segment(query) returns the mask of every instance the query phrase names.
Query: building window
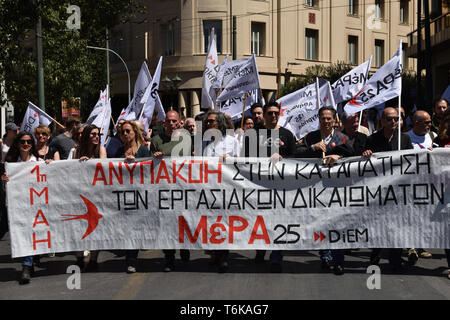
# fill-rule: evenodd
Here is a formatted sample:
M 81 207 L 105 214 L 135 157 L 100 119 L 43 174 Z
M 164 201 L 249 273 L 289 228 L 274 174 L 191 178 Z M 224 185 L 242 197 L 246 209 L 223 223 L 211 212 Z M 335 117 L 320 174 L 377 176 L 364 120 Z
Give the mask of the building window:
M 406 54 L 406 50 L 408 46 L 408 44 L 406 43 L 402 43 L 402 69 L 405 70 L 408 68 L 408 56 Z
M 384 64 L 384 40 L 375 40 L 375 58 L 374 56 L 375 67 L 379 68 L 380 67 Z
M 251 52 L 258 56 L 266 54 L 265 53 L 264 43 L 265 37 L 265 23 L 253 22 L 251 24 Z
M 174 37 L 174 25 L 172 24 L 161 25 L 162 33 L 162 41 L 163 55 L 166 56 L 171 56 L 175 54 Z
M 318 60 L 318 30 L 306 29 L 305 35 L 306 43 L 306 53 L 305 55 L 307 60 Z
M 408 9 L 409 4 L 409 0 L 401 0 L 400 3 L 400 18 L 399 16 L 400 23 L 408 23 L 408 17 L 409 7 Z
M 375 0 L 375 18 L 378 19 L 383 19 L 384 17 L 384 0 Z
M 305 4 L 308 6 L 312 6 L 311 7 L 315 6 L 316 3 L 315 2 L 317 1 L 313 0 L 306 0 Z
M 358 13 L 358 8 L 359 4 L 358 0 L 348 0 L 347 13 L 350 15 L 357 15 Z
M 211 29 L 214 28 L 216 41 L 217 50 L 218 54 L 222 52 L 222 21 L 213 20 L 209 20 L 207 21 L 203 21 L 204 43 L 204 51 L 206 54 L 208 50 L 209 40 L 210 42 Z
M 358 51 L 358 37 L 356 36 L 348 36 L 348 63 L 351 65 L 357 65 L 358 59 L 357 53 Z

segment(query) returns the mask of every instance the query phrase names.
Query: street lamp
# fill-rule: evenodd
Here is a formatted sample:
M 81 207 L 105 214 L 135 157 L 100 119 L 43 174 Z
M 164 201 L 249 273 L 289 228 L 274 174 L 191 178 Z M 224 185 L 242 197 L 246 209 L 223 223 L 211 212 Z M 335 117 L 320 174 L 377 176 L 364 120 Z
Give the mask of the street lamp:
M 87 46 L 87 48 L 91 49 L 102 50 L 114 53 L 122 62 L 124 65 L 127 72 L 128 80 L 128 102 L 129 104 L 131 100 L 130 83 L 130 76 L 128 68 L 126 64 L 120 55 L 114 51 L 110 49 L 106 48 L 90 46 Z M 108 77 L 109 79 L 109 68 L 107 68 Z

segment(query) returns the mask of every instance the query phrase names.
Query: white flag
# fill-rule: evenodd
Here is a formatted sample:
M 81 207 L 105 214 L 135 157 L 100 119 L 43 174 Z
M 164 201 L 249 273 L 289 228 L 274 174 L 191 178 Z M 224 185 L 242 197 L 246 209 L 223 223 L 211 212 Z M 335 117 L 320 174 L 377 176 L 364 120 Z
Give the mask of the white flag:
M 162 65 L 162 58 L 161 56 L 156 68 L 155 73 L 152 80 L 150 75 L 151 81 L 146 90 L 140 102 L 144 104 L 143 110 L 139 116 L 139 120 L 142 119 L 142 114 L 148 119 L 152 118 L 155 106 L 159 98 L 158 92 L 159 88 L 160 80 Z
M 224 101 L 236 97 L 240 96 L 246 92 L 256 89 L 260 88 L 259 76 L 254 53 L 251 58 L 241 65 L 239 69 L 233 74 L 233 78 L 226 84 L 222 92 L 217 99 L 217 101 Z
M 102 117 L 107 104 L 109 97 L 109 88 L 108 84 L 106 88 L 104 91 L 100 91 L 100 95 L 99 99 L 94 107 L 94 108 L 86 121 L 87 124 L 92 124 L 101 113 Z
M 117 121 L 122 119 L 127 120 L 137 120 L 142 112 L 143 105 L 145 104 L 140 102 L 147 88 L 150 84 L 152 82 L 152 78 L 145 60 L 142 65 L 135 84 L 133 98 L 127 108 L 122 110 Z M 158 94 L 157 101 L 157 108 L 158 110 L 162 109 L 163 110 L 159 95 Z
M 54 119 L 48 115 L 42 110 L 33 104 L 30 101 L 20 128 L 20 131 L 25 131 L 30 133 L 34 135 L 34 129 L 41 125 L 45 126 L 49 126 Z
M 320 78 L 316 78 L 316 92 L 320 92 L 317 96 L 318 101 L 319 105 L 319 109 L 322 107 L 332 107 L 336 110 L 337 110 L 337 106 L 336 106 L 330 82 Z
M 358 66 L 347 73 L 331 85 L 333 92 L 335 103 L 337 104 L 341 102 L 350 100 L 362 89 L 368 78 L 370 68 L 372 59 L 372 55 L 369 60 Z
M 317 96 L 316 93 L 316 82 L 280 98 L 276 101 L 280 106 L 280 118 L 277 124 L 291 131 L 297 139 L 301 139 L 308 133 L 319 129 Z
M 222 89 L 223 82 L 224 78 L 224 76 L 228 62 L 229 55 L 228 54 L 220 65 L 219 64 L 218 70 L 215 81 L 213 82 L 212 83 L 211 88 L 213 88 L 216 92 Z M 216 97 L 214 95 L 214 101 Z
M 441 97 L 441 98 L 446 100 L 449 104 L 450 102 L 450 84 L 443 93 Z
M 255 89 L 247 92 L 247 98 L 245 101 L 245 92 L 243 95 L 228 100 L 223 103 L 220 110 L 221 112 L 230 116 L 232 120 L 237 120 L 241 118 L 244 104 L 244 100 L 246 105 L 243 113 L 250 109 L 251 105 L 258 102 L 264 105 L 265 103 L 264 98 L 260 96 L 260 89 Z
M 361 90 L 345 105 L 344 110 L 348 115 L 373 107 L 398 96 L 401 95 L 402 68 L 401 61 L 401 53 L 402 55 L 401 45 L 402 41 L 400 40 L 399 48 L 392 58 L 385 64 L 369 79 Z
M 216 81 L 218 68 L 218 57 L 215 36 L 214 28 L 212 28 L 210 38 L 203 76 L 202 79 L 202 89 L 201 108 L 206 109 L 213 108 L 215 101 L 215 91 L 212 87 L 212 83 Z

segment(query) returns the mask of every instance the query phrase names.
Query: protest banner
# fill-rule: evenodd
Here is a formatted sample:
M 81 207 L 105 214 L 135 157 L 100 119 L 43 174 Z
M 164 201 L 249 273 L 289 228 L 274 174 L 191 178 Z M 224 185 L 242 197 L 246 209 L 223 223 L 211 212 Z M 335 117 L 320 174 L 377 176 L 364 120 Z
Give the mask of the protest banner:
M 280 118 L 277 124 L 291 131 L 298 140 L 304 137 L 308 133 L 319 129 L 318 110 L 318 106 L 316 90 L 316 82 L 280 98 L 276 101 L 280 106 Z
M 212 28 L 210 35 L 208 50 L 205 63 L 205 66 L 202 78 L 202 89 L 201 108 L 206 109 L 213 108 L 216 98 L 216 94 L 214 88 L 212 87 L 213 83 L 217 80 L 218 65 L 218 57 L 216 43 L 214 28 Z
M 6 163 L 6 170 L 10 178 L 7 187 L 8 212 L 11 234 L 12 257 L 17 257 L 55 252 L 119 249 L 162 249 L 303 250 L 358 248 L 450 248 L 450 194 L 449 190 L 450 166 L 448 160 L 450 149 L 439 148 L 432 150 L 408 150 L 375 154 L 369 159 L 356 157 L 344 159 L 332 167 L 323 166 L 320 159 L 288 159 L 275 163 L 265 158 L 240 158 L 235 162 L 219 162 L 217 158 L 170 158 L 159 160 L 147 158 L 135 163 L 125 163 L 120 159 L 93 159 L 82 163 L 76 160 L 56 161 L 49 164 L 38 162 Z
M 47 114 L 42 110 L 33 104 L 34 103 L 29 102 L 28 107 L 25 113 L 25 115 L 20 128 L 20 131 L 26 131 L 33 134 L 35 128 L 41 125 L 45 126 L 49 126 L 54 119 Z
M 401 58 L 402 50 L 401 42 L 400 40 L 399 48 L 391 59 L 385 64 L 368 80 L 360 91 L 345 105 L 344 110 L 348 115 L 350 115 L 383 103 L 393 98 L 401 96 L 402 72 Z
M 362 89 L 368 78 L 372 59 L 372 55 L 369 60 L 358 66 L 350 71 L 344 75 L 331 85 L 333 92 L 335 103 L 337 104 L 351 99 Z
M 233 78 L 227 82 L 229 75 L 227 71 L 225 71 L 224 76 L 224 86 L 223 90 L 216 100 L 217 102 L 221 102 L 232 98 L 240 96 L 251 90 L 260 88 L 259 74 L 254 53 L 251 58 L 247 59 L 243 64 L 239 65 L 239 69 L 233 72 Z

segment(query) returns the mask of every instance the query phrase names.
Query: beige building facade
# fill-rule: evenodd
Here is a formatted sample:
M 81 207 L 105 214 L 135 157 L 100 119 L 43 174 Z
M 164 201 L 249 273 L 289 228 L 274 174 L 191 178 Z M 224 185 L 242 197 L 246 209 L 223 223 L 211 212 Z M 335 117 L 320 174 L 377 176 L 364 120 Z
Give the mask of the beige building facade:
M 152 74 L 161 55 L 163 58 L 160 93 L 165 109 L 175 108 L 188 117 L 200 113 L 201 85 L 210 28 L 215 27 L 220 63 L 228 55 L 233 56 L 233 45 L 235 41 L 235 59 L 249 57 L 255 52 L 263 93 L 267 101 L 285 82 L 285 73 L 290 72 L 293 76 L 304 73 L 308 66 L 343 61 L 356 66 L 369 59 L 373 54 L 372 72 L 389 60 L 396 51 L 401 38 L 405 50 L 408 45 L 408 35 L 416 25 L 416 0 L 401 0 L 397 1 L 379 0 L 242 0 L 148 0 L 144 2 L 147 7 L 147 14 L 135 18 L 133 22 L 120 25 L 113 33 L 110 47 L 122 56 L 130 69 L 132 88 L 142 62 L 146 60 Z M 128 96 L 127 76 L 120 61 L 112 62 L 112 72 L 114 79 L 113 94 Z M 414 68 L 414 60 L 405 58 L 404 63 L 406 68 Z M 233 39 L 233 17 L 235 17 L 235 39 Z

